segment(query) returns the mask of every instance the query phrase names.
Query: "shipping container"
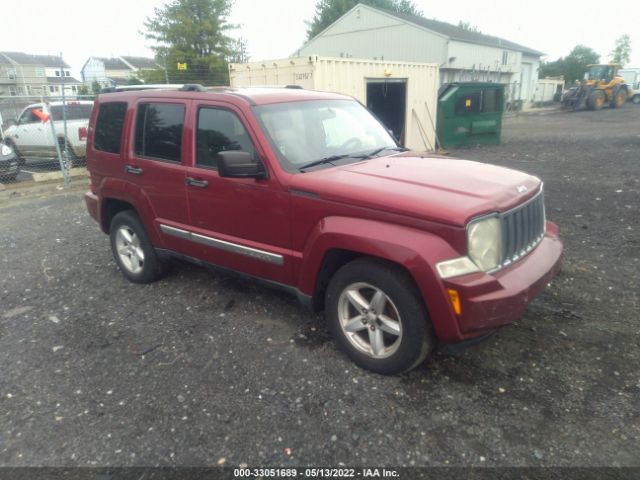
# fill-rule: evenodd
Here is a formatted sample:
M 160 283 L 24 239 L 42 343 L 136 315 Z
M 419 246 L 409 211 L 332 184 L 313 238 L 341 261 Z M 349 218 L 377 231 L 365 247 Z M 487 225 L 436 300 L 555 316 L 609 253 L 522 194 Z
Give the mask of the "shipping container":
M 229 64 L 231 87 L 270 86 L 296 85 L 306 89 L 339 93 L 351 96 L 367 106 L 393 134 L 402 145 L 414 150 L 429 151 L 435 150 L 435 131 L 439 69 L 438 64 L 432 64 L 311 56 L 240 64 Z
M 564 81 L 563 77 L 550 77 L 542 79 L 537 79 L 536 88 L 532 101 L 534 106 L 540 106 L 552 102 L 559 102 L 561 98 L 564 86 Z

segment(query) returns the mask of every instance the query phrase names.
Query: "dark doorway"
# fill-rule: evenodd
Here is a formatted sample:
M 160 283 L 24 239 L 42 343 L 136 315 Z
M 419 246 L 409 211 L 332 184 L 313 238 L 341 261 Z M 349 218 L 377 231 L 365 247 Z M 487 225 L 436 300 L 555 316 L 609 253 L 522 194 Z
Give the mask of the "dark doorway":
M 387 128 L 392 131 L 395 138 L 404 146 L 405 134 L 406 102 L 407 98 L 407 85 L 406 80 L 380 80 L 369 80 L 367 83 L 367 106 L 370 111 L 374 113 Z

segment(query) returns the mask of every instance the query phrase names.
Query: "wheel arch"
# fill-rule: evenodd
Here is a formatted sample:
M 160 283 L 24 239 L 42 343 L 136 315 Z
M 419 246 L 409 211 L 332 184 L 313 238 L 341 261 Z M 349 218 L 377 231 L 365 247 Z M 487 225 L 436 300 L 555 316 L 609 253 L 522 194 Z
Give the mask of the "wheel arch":
M 459 329 L 444 287 L 435 270 L 435 264 L 439 261 L 448 258 L 454 258 L 460 255 L 445 240 L 431 233 L 407 227 L 369 220 L 344 217 L 324 218 L 314 230 L 307 243 L 298 277 L 298 287 L 301 292 L 312 297 L 312 307 L 317 311 L 324 307 L 324 294 L 331 277 L 342 266 L 357 258 L 367 257 L 394 265 L 406 272 L 413 282 L 421 296 L 432 322 L 436 335 L 440 338 L 455 338 L 460 335 Z

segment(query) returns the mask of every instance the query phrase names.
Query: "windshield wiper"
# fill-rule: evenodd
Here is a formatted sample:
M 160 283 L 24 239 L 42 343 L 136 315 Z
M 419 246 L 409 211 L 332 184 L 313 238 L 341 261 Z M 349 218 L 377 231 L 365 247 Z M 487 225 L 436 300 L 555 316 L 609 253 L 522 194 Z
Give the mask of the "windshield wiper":
M 362 158 L 369 159 L 379 154 L 384 151 L 388 150 L 395 151 L 403 152 L 409 150 L 403 147 L 383 147 L 381 148 L 375 149 L 375 150 L 367 154 L 362 156 Z
M 299 166 L 299 171 L 303 171 L 309 168 L 319 165 L 326 164 L 330 164 L 333 162 L 351 156 L 348 154 L 344 154 L 342 155 L 334 155 L 317 160 L 308 163 L 300 167 Z
M 299 167 L 299 171 L 303 171 L 309 168 L 320 165 L 325 164 L 333 164 L 334 161 L 340 160 L 345 158 L 362 159 L 370 159 L 375 156 L 382 152 L 387 150 L 402 151 L 406 151 L 409 150 L 403 147 L 381 147 L 383 148 L 378 148 L 373 151 L 369 153 L 357 154 L 350 154 L 334 155 L 330 156 L 317 160 L 311 162 Z

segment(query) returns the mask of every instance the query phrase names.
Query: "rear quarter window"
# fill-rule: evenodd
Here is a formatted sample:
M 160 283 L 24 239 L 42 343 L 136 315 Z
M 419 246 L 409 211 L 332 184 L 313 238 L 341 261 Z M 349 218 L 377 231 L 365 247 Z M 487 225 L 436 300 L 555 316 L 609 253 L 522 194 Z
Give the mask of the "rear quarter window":
M 104 103 L 100 104 L 95 128 L 94 141 L 94 148 L 97 150 L 116 154 L 120 154 L 122 134 L 127 108 L 127 102 L 113 102 L 109 103 Z

